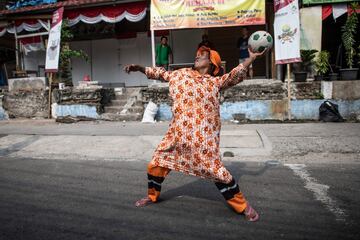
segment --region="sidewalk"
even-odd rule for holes
[[[0,144],[0,156],[54,159],[113,160],[124,160],[128,161],[137,160],[147,160],[151,159],[153,152],[163,137],[166,131],[168,126],[167,122],[152,124],[144,124],[137,122],[118,123],[108,122],[87,122],[72,124],[60,124],[49,121],[43,121],[39,122],[37,121],[25,121],[7,122],[0,125],[0,133],[2,136]],[[255,130],[230,130],[231,126],[227,126],[221,133],[221,151],[234,156],[230,159],[235,161],[241,156],[265,156],[271,154],[271,145],[266,136],[261,131]]]
[[[51,159],[78,160],[149,161],[157,145],[165,134],[168,127],[169,122],[161,122],[154,124],[143,124],[139,122],[81,122],[73,124],[62,124],[56,123],[52,120],[19,120],[15,121],[0,121],[0,156]],[[324,123],[248,124],[238,124],[223,122],[222,127],[220,144],[222,153],[226,152],[234,157],[224,157],[223,160],[232,162],[245,161],[265,162],[271,160],[275,160],[287,163],[358,163],[360,158],[360,123]]]

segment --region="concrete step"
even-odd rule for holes
[[[114,88],[115,95],[116,94],[124,94],[126,92],[126,88]]]
[[[113,100],[128,100],[130,98],[134,98],[138,100],[139,99],[141,98],[137,96],[131,96],[127,94],[116,95],[115,93],[115,99]]]
[[[124,106],[127,102],[127,100],[111,100],[111,103],[110,101],[109,106]]]
[[[142,119],[142,114],[138,113],[126,114],[122,115],[124,114],[105,113],[101,115],[101,120],[112,121],[141,121]]]
[[[106,106],[124,106],[126,105],[128,101],[126,100],[113,100]],[[143,102],[141,101],[136,101],[136,102],[131,105],[135,107],[143,107]]]
[[[124,109],[124,107],[122,106],[105,106],[105,113],[111,113],[120,114]],[[127,111],[126,113],[140,113],[142,114],[144,110],[144,108],[139,106],[135,106],[131,107],[127,108],[126,107]]]
[[[127,100],[129,98],[128,95],[124,94],[115,94],[115,100]]]

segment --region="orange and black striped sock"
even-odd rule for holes
[[[215,184],[227,202],[236,212],[241,213],[246,209],[247,204],[246,200],[241,192],[240,192],[238,184],[236,183],[234,179],[232,179],[232,180],[229,184],[219,182],[215,182]]]
[[[161,185],[165,178],[171,170],[163,167],[157,166],[155,166],[151,163],[149,163],[147,172],[148,180],[148,197],[153,201],[151,202],[156,202],[158,199],[160,195],[161,189]]]
[[[148,195],[150,199],[154,202],[156,202],[158,199],[160,195],[161,189],[161,185],[162,183],[165,179],[165,177],[157,177],[152,175],[148,173],[147,175],[148,177]]]

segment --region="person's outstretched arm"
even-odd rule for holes
[[[129,64],[131,65],[127,65],[124,67],[124,71],[129,74],[131,72],[137,72],[137,71],[141,72],[145,74],[145,67],[144,67],[140,65],[134,64]]]
[[[135,64],[129,64],[131,65],[127,65],[124,67],[124,71],[129,74],[131,72],[141,72],[146,75],[148,79],[170,81],[170,72],[166,71],[163,67],[145,67]]]
[[[255,59],[263,55],[266,51],[266,48],[263,52],[259,53],[255,53],[250,50],[249,48],[249,52],[250,56],[242,63],[233,69],[228,73],[219,78],[219,82],[218,83],[221,89],[227,88],[235,85],[241,82],[246,77],[246,73],[249,67]]]

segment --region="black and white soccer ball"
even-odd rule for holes
[[[249,38],[248,43],[253,52],[261,52],[265,50],[266,49],[271,49],[273,45],[273,38],[268,32],[264,31],[255,31]]]

